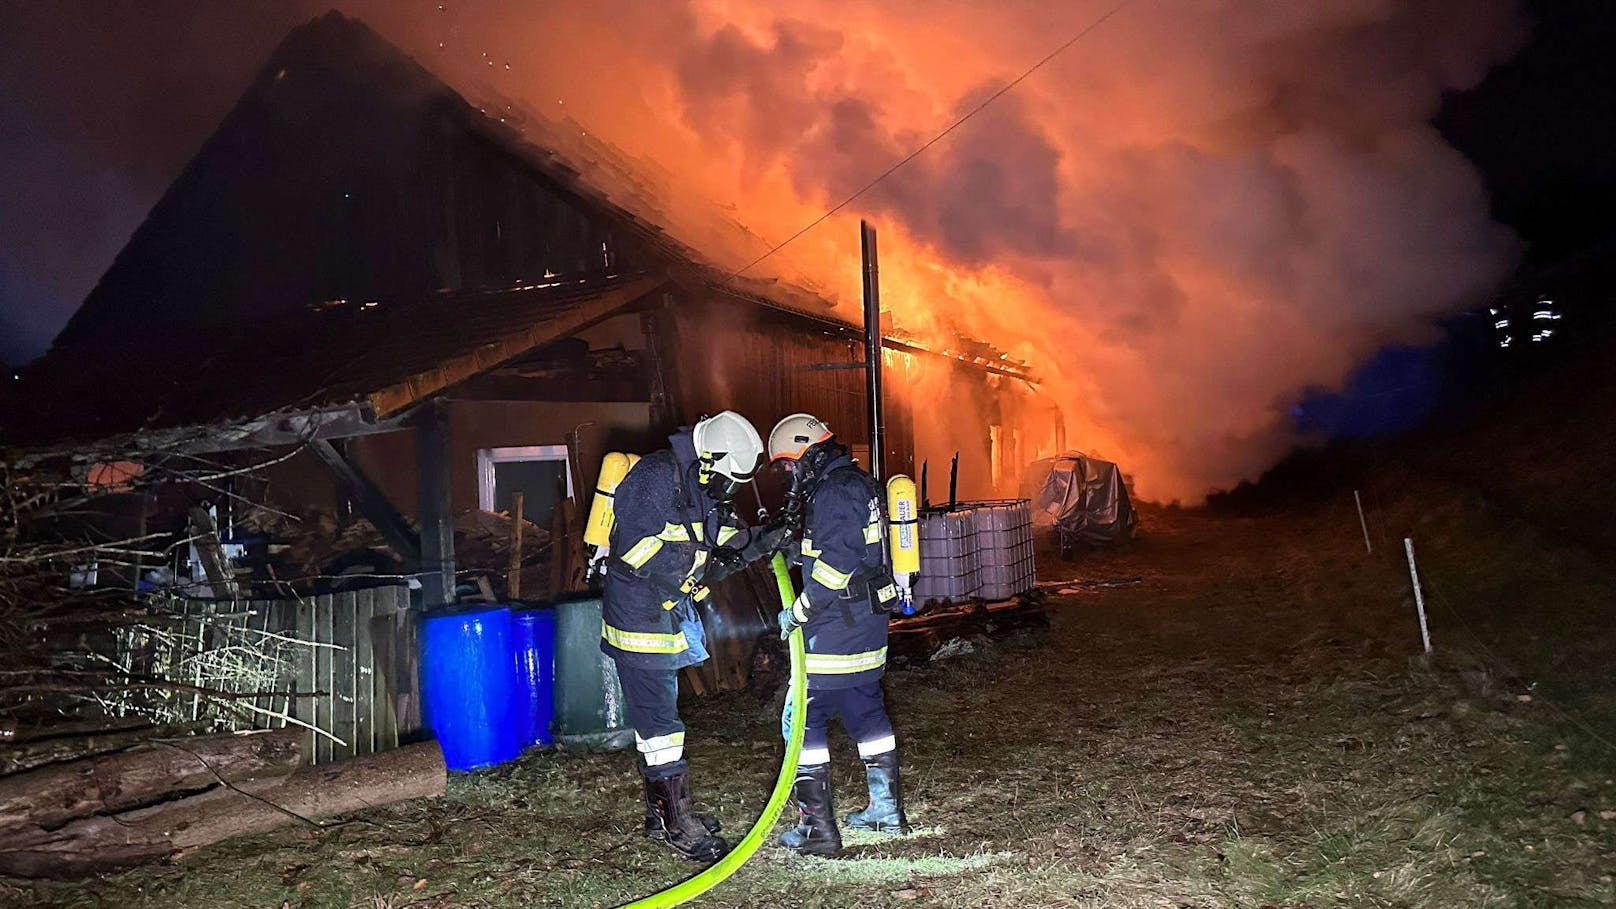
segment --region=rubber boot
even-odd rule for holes
[[[785,847],[799,854],[829,857],[838,854],[842,845],[840,832],[836,824],[832,801],[829,763],[798,768],[794,794],[799,810],[799,823],[796,828],[782,834],[779,841]]]
[[[656,808],[656,798],[651,780],[641,775],[644,782],[645,806],[644,835],[649,838],[660,841],[665,839],[666,834]],[[717,834],[722,830],[718,819],[710,815],[692,812],[692,817],[705,828],[708,833]]]
[[[703,862],[714,862],[728,851],[728,844],[721,838],[713,835],[695,817],[691,809],[691,799],[686,776],[681,774],[650,781],[654,810],[663,835],[658,839],[687,859]]]
[[[907,834],[909,829],[903,803],[901,780],[897,750],[863,758],[869,793],[869,804],[865,809],[850,813],[844,821],[849,828],[899,835]]]

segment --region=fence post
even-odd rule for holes
[[[1423,598],[1423,594],[1418,577],[1412,538],[1405,538],[1404,542],[1415,598],[1424,653],[1429,655],[1432,650]]]
[[[1367,528],[1367,524],[1363,508],[1359,491],[1355,489],[1353,493],[1362,530],[1367,553],[1372,554],[1372,546]]]

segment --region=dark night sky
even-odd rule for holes
[[[105,3],[0,0],[0,162],[0,322],[0,359],[16,364],[42,353],[147,212],[248,85],[260,65],[289,29],[324,10],[320,3],[171,2]]]
[[[1538,245],[1537,255],[1551,255],[1616,229],[1616,73],[1616,4],[1605,0],[1534,0],[1525,6],[1538,22],[1530,44],[1473,90],[1450,98],[1437,123],[1448,139],[1480,166],[1493,197],[1493,215]]]
[[[159,195],[217,124],[286,31],[324,10],[320,2],[178,2],[155,0],[121,4],[0,1],[0,198],[0,359],[15,364],[40,355]],[[1544,249],[1566,247],[1610,229],[1616,207],[1616,73],[1616,4],[1601,0],[1537,0],[1526,5],[1539,21],[1531,43],[1476,90],[1451,99],[1438,122],[1449,138],[1481,166],[1495,198],[1494,213]]]

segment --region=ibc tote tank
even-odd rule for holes
[[[552,726],[555,702],[555,613],[549,609],[533,609],[515,612],[513,623],[515,635],[514,662],[516,677],[515,717],[520,747],[552,745]]]
[[[420,628],[422,698],[426,724],[438,740],[448,769],[461,771],[483,768],[515,758],[520,752],[516,725],[513,721],[515,684],[512,617],[505,607],[442,610],[422,617]]]

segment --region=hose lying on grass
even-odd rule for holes
[[[805,648],[801,627],[792,630],[789,639],[791,678],[789,691],[791,726],[784,759],[772,793],[761,815],[736,847],[714,864],[691,878],[659,892],[623,905],[620,909],[664,909],[682,904],[712,889],[733,874],[754,854],[768,836],[791,795],[804,735],[806,708]],[[783,608],[789,608],[795,599],[795,592],[783,556],[776,554],[771,562]]]

